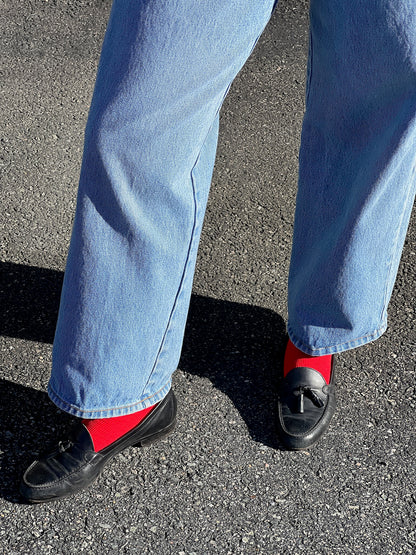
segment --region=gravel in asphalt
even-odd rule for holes
[[[415,302],[415,222],[412,218],[391,306],[389,331],[377,342],[338,357],[338,409],[327,436],[309,452],[287,453],[277,442],[274,426],[275,384],[283,351],[286,313],[286,287],[294,208],[308,38],[307,1],[282,0],[255,51],[236,80],[223,106],[219,149],[195,278],[194,290],[180,367],[173,379],[179,403],[179,422],[174,434],[147,449],[128,449],[110,463],[93,486],[75,497],[42,506],[23,505],[17,493],[21,473],[34,456],[70,428],[73,420],[49,402],[45,392],[51,362],[51,346],[74,207],[84,128],[102,40],[110,8],[110,0],[2,0],[0,13],[1,201],[0,232],[0,367],[0,551],[9,554],[79,553],[180,554],[411,554],[416,552],[415,431],[415,363],[416,357]]]

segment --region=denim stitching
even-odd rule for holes
[[[144,386],[143,391],[145,391],[148,386],[151,379],[158,366],[162,352],[163,352],[168,333],[170,331],[175,314],[175,309],[177,308],[179,299],[183,290],[183,286],[187,275],[187,270],[194,241],[197,222],[197,211],[198,207],[196,197],[196,193],[192,173],[200,158],[200,155],[204,141],[199,152],[190,174],[194,206],[194,211],[193,222],[187,254],[185,261],[181,278],[169,317],[166,328],[156,355],[155,361],[146,383]],[[208,137],[209,132],[207,134]]]
[[[216,119],[219,115],[222,105],[232,85],[234,79],[233,78],[226,88],[219,104],[211,125],[201,145],[198,155],[190,173],[194,203],[194,219],[187,256],[185,262],[181,280],[178,289],[163,337],[155,359],[155,362],[143,390],[147,388],[151,378],[153,375],[159,363],[161,355],[164,349],[168,333],[172,326],[175,312],[183,287],[184,282],[186,278],[189,261],[194,241],[194,237],[197,223],[197,219],[198,205],[195,184],[193,176],[193,172],[198,163],[202,149]],[[246,60],[249,58],[258,42],[272,14],[272,10],[268,19],[260,32],[254,41]]]
[[[371,333],[361,336],[350,341],[339,343],[326,347],[316,348],[305,343],[301,340],[297,339],[290,326],[287,327],[290,337],[293,343],[305,347],[308,351],[317,352],[325,351],[321,354],[334,354],[360,346],[361,346],[378,338],[386,331],[388,322],[384,321],[381,326]],[[293,341],[291,337],[295,338]]]
[[[52,401],[63,410],[75,416],[96,413],[105,413],[128,409],[142,405],[144,402],[157,396],[165,389],[169,387],[168,391],[166,392],[166,396],[170,388],[171,382],[171,378],[155,393],[138,402],[130,404],[106,409],[106,408],[84,410],[62,399],[56,392],[51,384],[48,384],[48,394]],[[124,414],[129,414],[137,411],[136,407],[135,409]]]

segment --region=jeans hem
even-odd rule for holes
[[[54,404],[65,412],[76,417],[88,419],[107,418],[128,415],[139,411],[146,408],[150,407],[159,402],[167,395],[171,388],[171,378],[167,383],[153,395],[147,397],[143,400],[134,403],[111,408],[85,409],[68,402],[61,398],[54,390],[50,382],[48,385],[47,391],[49,397]]]
[[[335,344],[325,347],[315,347],[308,344],[298,338],[289,324],[288,323],[287,330],[290,339],[295,346],[303,352],[312,356],[321,356],[334,354],[359,347],[376,340],[387,330],[387,322],[384,322],[380,327],[373,332],[345,342]]]

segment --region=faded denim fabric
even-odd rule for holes
[[[77,205],[54,344],[52,374],[48,390],[51,398],[62,409],[74,415],[89,418],[124,415],[154,404],[166,395],[171,385],[171,376],[179,361],[198,245],[214,162],[218,131],[218,112],[231,83],[249,55],[270,17],[274,2],[270,0],[226,0],[115,0],[113,6],[103,48],[87,126]]]
[[[78,417],[99,418],[127,414],[155,404],[167,394],[180,356],[199,238],[214,164],[220,107],[233,79],[247,59],[271,14],[275,0],[198,0],[115,0],[106,34],[87,126],[77,205],[54,344],[52,374],[48,389],[51,399],[64,410]],[[397,270],[414,195],[416,80],[416,8],[411,0],[311,0],[311,42],[306,111],[302,137],[299,186],[289,286],[289,333],[296,346],[315,355],[336,352],[376,339],[386,328],[386,309]]]
[[[311,4],[311,37],[306,110],[303,127],[300,156],[300,173],[289,284],[289,311],[288,332],[294,344],[307,353],[317,355],[334,353],[362,345],[379,337],[387,328],[387,308],[395,280],[415,194],[416,139],[416,3],[412,0],[363,0],[346,2],[321,0],[313,0]]]

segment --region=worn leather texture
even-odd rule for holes
[[[321,374],[312,368],[302,367],[292,369],[281,382],[278,393],[278,405],[277,426],[280,438],[287,448],[296,450],[308,448],[316,442],[328,428],[336,407],[335,388],[335,378],[334,357],[332,358],[331,382],[327,385]]]
[[[112,458],[129,446],[141,446],[149,444],[166,435],[172,431],[176,423],[177,402],[171,390],[167,395],[144,420],[129,432],[107,447],[99,452],[95,452],[90,434],[85,426],[81,423],[76,425],[68,440],[59,442],[57,448],[32,463],[26,471],[22,480],[20,490],[24,498],[33,503],[51,501],[74,493],[90,485],[98,476],[106,463]]]

